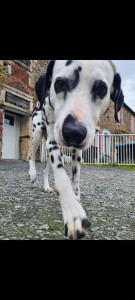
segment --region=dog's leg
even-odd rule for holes
[[[73,191],[70,179],[69,178],[66,173],[63,163],[62,163],[60,147],[57,145],[54,139],[52,140],[49,139],[47,142],[47,148],[49,152],[50,159],[54,174],[56,190],[58,191],[59,199],[61,204],[64,221],[65,227],[65,235],[72,239],[75,238],[79,239],[85,235],[87,229],[90,225],[85,212],[81,204],[77,201],[77,197]]]
[[[33,182],[37,181],[36,180],[36,173],[35,162],[35,158],[36,152],[41,141],[43,136],[43,134],[42,130],[38,130],[40,129],[36,127],[36,129],[33,125],[32,143],[32,151],[30,156],[29,165],[30,169],[29,170],[30,181]],[[35,123],[34,125],[36,126]]]
[[[47,119],[48,121],[46,125],[47,129],[47,140],[46,144],[50,159],[51,165],[53,170],[55,181],[55,186],[59,196],[59,200],[61,205],[65,228],[65,235],[72,239],[75,238],[79,239],[79,238],[83,237],[86,233],[86,231],[90,225],[90,223],[87,219],[86,213],[85,212],[81,204],[77,201],[77,197],[73,191],[70,179],[66,173],[63,162],[61,156],[61,147],[58,146],[55,140],[54,133],[54,124],[55,122],[54,117],[54,113],[50,108],[50,107],[46,105],[46,111]]]
[[[50,158],[48,157],[47,163],[43,172],[44,184],[44,188],[45,192],[49,193],[53,193],[55,191],[49,186],[48,175],[49,169],[51,164],[50,163]]]
[[[77,149],[75,149],[73,150],[72,159],[72,187],[74,192],[77,197],[78,201],[80,201],[80,188],[79,184],[80,180],[80,173],[81,163],[82,155],[82,151]]]

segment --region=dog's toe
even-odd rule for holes
[[[83,219],[82,222],[82,226],[86,231],[91,225],[91,224],[87,219]]]
[[[48,188],[44,188],[45,192],[48,193],[54,193],[54,190],[50,187],[46,187]]]
[[[65,218],[65,236],[72,240],[73,239],[80,239],[84,237],[90,225],[90,223],[87,219],[86,214],[82,216],[79,214],[78,216],[78,212],[77,210],[75,215],[70,212],[70,214],[68,215],[64,214]],[[80,209],[80,205],[81,207],[81,204],[78,204]],[[83,208],[82,208],[82,212],[83,212]]]

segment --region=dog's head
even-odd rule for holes
[[[109,106],[110,99],[114,101],[115,111],[115,118],[118,123],[118,114],[124,102],[124,97],[121,88],[121,80],[120,75],[116,73],[116,69],[112,62],[108,60],[91,60],[87,61],[79,60],[68,61],[64,60],[60,60],[56,61],[50,61],[46,74],[42,75],[36,85],[36,89],[37,95],[42,107],[45,97],[49,96],[50,105],[54,108],[55,124],[54,129],[54,133],[57,143],[63,146],[78,148],[83,150],[89,148],[93,141],[95,136],[95,130],[100,117],[106,112]]]

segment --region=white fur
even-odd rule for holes
[[[95,134],[95,130],[97,123],[99,119],[104,113],[109,106],[110,97],[110,93],[113,81],[114,75],[114,69],[109,61],[93,61],[73,61],[73,63],[67,67],[66,65],[66,61],[56,61],[54,68],[51,87],[50,92],[50,96],[52,104],[54,108],[55,124],[54,128],[54,132],[55,138],[58,144],[64,145],[61,131],[63,122],[67,115],[74,113],[77,117],[79,121],[83,123],[87,130],[88,134],[84,142],[86,146],[81,148],[84,150],[90,147],[93,141]],[[80,79],[79,83],[73,92],[68,94],[65,101],[63,98],[63,93],[56,95],[54,88],[54,84],[57,77],[67,77],[71,75],[74,69],[79,67],[79,66],[83,69],[80,73]],[[92,101],[91,90],[95,80],[103,80],[107,84],[108,88],[108,92],[106,96],[103,100],[98,100],[93,103]]]

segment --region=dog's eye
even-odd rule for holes
[[[92,93],[94,97],[94,100],[96,97],[100,97],[98,98],[103,99],[107,93],[107,86],[105,82],[101,81],[96,81],[94,84],[93,88],[92,89]]]
[[[63,92],[66,92],[67,90],[67,86],[66,81],[61,78],[57,78],[55,82],[54,88],[55,87],[56,94]]]

